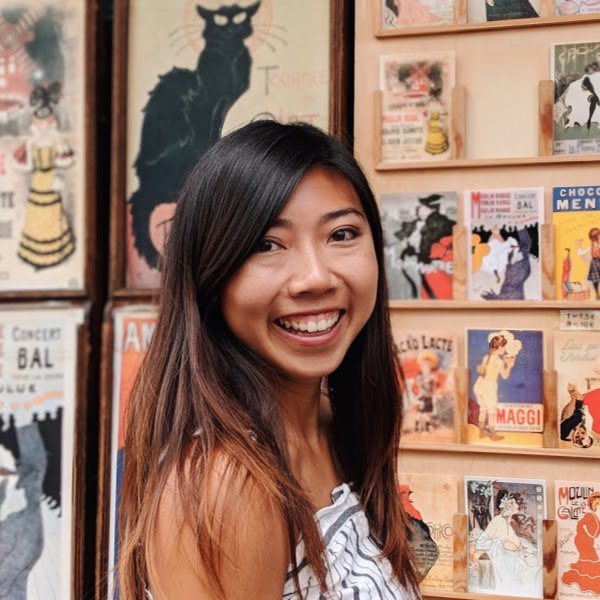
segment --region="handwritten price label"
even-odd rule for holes
[[[583,310],[579,311],[569,310],[561,310],[560,313],[559,330],[596,331],[600,331],[600,311],[594,310]]]

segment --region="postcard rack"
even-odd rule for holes
[[[453,300],[390,300],[393,329],[415,332],[452,331],[458,335],[458,360],[454,375],[457,398],[453,442],[401,442],[399,465],[402,473],[422,474],[434,481],[442,474],[463,477],[540,479],[546,482],[547,509],[543,536],[544,600],[558,599],[557,568],[557,527],[554,495],[556,481],[597,481],[589,467],[600,457],[596,447],[592,452],[560,447],[557,419],[557,377],[552,345],[561,310],[600,310],[600,303],[590,298],[576,301],[556,300],[555,231],[552,221],[552,187],[598,185],[598,155],[552,155],[554,89],[550,77],[550,45],[598,39],[599,14],[557,17],[552,2],[542,0],[539,18],[467,24],[465,0],[456,0],[454,25],[417,26],[383,31],[379,2],[356,1],[355,152],[379,199],[385,194],[413,192],[423,194],[442,190],[455,192],[460,199],[464,190],[497,188],[544,187],[544,221],[539,233],[541,261],[541,301],[501,300],[497,301],[469,300],[467,287],[468,235],[460,200],[453,234]],[[466,443],[467,375],[465,330],[497,328],[543,330],[543,370],[544,426],[543,443],[540,447]],[[381,147],[382,98],[378,66],[381,55],[424,53],[454,51],[456,58],[455,85],[450,103],[449,140],[455,147],[449,160],[402,162],[383,162]],[[506,600],[510,596],[467,592],[467,532],[464,490],[459,484],[457,513],[453,520],[454,580],[452,591],[423,588],[426,598]]]

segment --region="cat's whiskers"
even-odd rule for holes
[[[286,32],[289,30],[284,26],[274,24],[270,24],[258,22],[253,22],[252,25],[253,27],[272,28],[273,28],[279,29]]]
[[[262,31],[258,30],[260,31],[255,31],[255,33],[260,33],[261,35],[265,35],[269,37],[273,38],[281,42],[284,46],[288,46],[288,42],[283,38],[269,31]]]
[[[174,47],[175,54],[176,56],[182,53],[186,48],[190,47],[197,42],[199,42],[202,38],[202,34],[195,36],[185,40],[185,43],[178,49],[176,51]]]
[[[204,32],[194,31],[188,31],[180,34],[178,37],[174,38],[169,41],[169,45],[172,47],[176,44],[182,40],[187,39],[191,39],[189,38],[193,36],[197,37],[198,35],[202,36]]]
[[[274,45],[269,42],[266,37],[261,37],[257,34],[260,32],[255,32],[255,37],[262,43],[263,43],[270,48],[272,52],[276,53],[276,49]]]
[[[206,27],[203,23],[198,23],[196,24],[189,24],[183,25],[172,30],[168,35],[170,37],[180,31],[186,29],[188,30],[203,29]]]

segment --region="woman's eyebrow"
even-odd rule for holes
[[[319,224],[321,225],[347,215],[352,214],[366,220],[366,218],[362,211],[352,207],[349,207],[329,212],[323,215],[319,219]],[[292,227],[292,223],[289,219],[279,218],[270,223],[269,229],[278,228],[290,229]]]

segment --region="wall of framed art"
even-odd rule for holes
[[[356,2],[355,91],[355,151],[381,203],[394,332],[407,387],[400,466],[408,509],[421,514],[440,553],[420,556],[424,571],[434,565],[423,584],[424,595],[433,598],[559,598],[597,597],[572,567],[585,557],[575,531],[582,518],[594,519],[600,482],[596,467],[600,450],[600,429],[594,418],[600,406],[599,296],[593,256],[600,220],[598,165],[599,114],[589,88],[596,81],[600,56],[599,13],[583,14],[587,5],[491,1],[479,3],[387,0]]]

